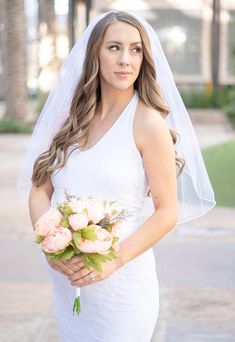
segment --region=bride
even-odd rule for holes
[[[214,197],[197,142],[187,113],[175,86],[170,70],[156,35],[150,25],[140,16],[122,12],[109,12],[99,16],[90,24],[74,47],[61,69],[57,86],[51,93],[36,124],[19,180],[18,186],[29,191],[29,208],[32,224],[50,207],[63,200],[65,187],[70,193],[80,197],[89,195],[117,200],[121,206],[133,209],[134,215],[124,223],[120,231],[120,248],[117,259],[104,263],[102,273],[86,269],[80,257],[76,256],[69,260],[54,261],[44,258],[52,280],[55,307],[61,341],[94,342],[150,342],[159,311],[159,292],[153,246],[177,224],[198,217],[214,206]],[[140,213],[147,193],[151,193],[154,209],[152,214],[144,222]],[[76,287],[80,287],[82,311],[78,317],[73,316],[71,310]],[[182,139],[178,143],[177,131]]]

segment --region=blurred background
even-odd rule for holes
[[[0,223],[0,257],[2,261],[0,268],[0,341],[59,341],[52,302],[51,282],[43,264],[43,258],[34,243],[34,236],[27,208],[27,198],[16,191],[16,182],[25,151],[35,122],[55,81],[58,70],[74,44],[90,21],[100,13],[110,10],[130,11],[143,15],[154,28],[159,37],[179,90],[185,103],[197,134],[207,168],[215,193],[217,206],[206,215],[188,224],[178,226],[154,246],[160,290],[160,312],[151,342],[235,342],[235,64],[235,0],[229,0],[52,0],[0,0],[0,155],[1,159],[0,176]]]

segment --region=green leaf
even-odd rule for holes
[[[69,227],[69,223],[68,218],[67,216],[64,216],[61,221],[60,223],[62,227],[67,228]]]
[[[83,213],[87,215],[88,217],[88,210],[89,209],[85,208],[83,209]]]
[[[105,225],[103,228],[107,230],[107,231],[111,233],[112,229],[113,224],[112,226],[110,223],[109,225]]]
[[[115,243],[119,240],[119,237],[113,237],[112,243],[114,244]]]
[[[106,259],[105,255],[96,253],[95,256],[96,259],[101,262],[106,262],[107,261],[107,257]]]
[[[35,242],[39,244],[40,243],[45,239],[45,237],[40,235],[38,235],[37,237],[36,235]]]
[[[81,232],[79,231],[75,232],[73,232],[72,235],[74,241],[76,246],[78,247],[81,239]]]
[[[113,215],[115,215],[119,212],[115,209],[113,209],[111,213]]]
[[[97,272],[101,272],[102,270],[100,263],[95,257],[96,256],[90,255],[89,256],[89,260],[91,264],[92,268],[93,266]]]
[[[60,260],[63,256],[63,252],[65,251],[63,251],[59,253],[54,255],[54,259],[56,260]]]
[[[65,204],[64,209],[64,214],[67,216],[71,215],[73,212],[73,211],[69,205],[67,204]]]
[[[97,238],[96,234],[95,233],[96,228],[95,225],[91,225],[87,227],[82,229],[81,232],[83,238],[90,240],[96,240]]]
[[[88,254],[84,253],[80,255],[82,256],[81,257],[85,267],[89,270],[90,270],[90,266],[91,266],[89,262]]]
[[[55,254],[53,253],[48,253],[44,251],[43,252],[44,254],[51,259],[55,259]]]
[[[72,258],[72,257],[75,253],[75,252],[72,246],[70,246],[66,248],[63,253],[62,256],[63,259],[68,260]]]
[[[62,215],[64,215],[64,204],[62,203],[57,203],[57,209],[59,210]]]
[[[110,249],[112,250],[107,254],[105,255],[108,260],[112,260],[116,258],[117,256],[116,251],[114,249]]]
[[[82,253],[77,247],[74,242],[75,241],[70,241],[70,244],[73,248],[76,253],[77,254],[81,254]]]

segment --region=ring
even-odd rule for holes
[[[90,272],[89,277],[89,278],[92,282],[95,278],[95,276],[92,272],[92,275]]]

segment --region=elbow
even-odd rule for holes
[[[169,224],[171,228],[174,228],[176,225],[178,220],[179,214],[179,212],[178,207],[173,207],[170,209],[169,218]]]
[[[178,208],[174,207],[169,207],[167,208],[162,208],[162,215],[163,213],[162,219],[164,223],[164,225],[168,231],[169,231],[175,227],[177,223],[179,213],[178,212]],[[160,211],[159,209],[158,212]],[[157,212],[155,213],[157,214]],[[157,216],[159,215],[155,215]]]
[[[28,206],[29,208],[35,204],[38,205],[38,203],[42,203],[45,202],[50,203],[52,195],[52,190],[50,191],[44,186],[38,186],[32,185],[32,187],[31,187],[28,199]]]
[[[156,209],[154,214],[156,222],[161,222],[161,226],[164,226],[167,231],[169,231],[175,227],[177,223],[179,214],[178,209],[178,208],[174,206],[175,207],[161,207]]]

